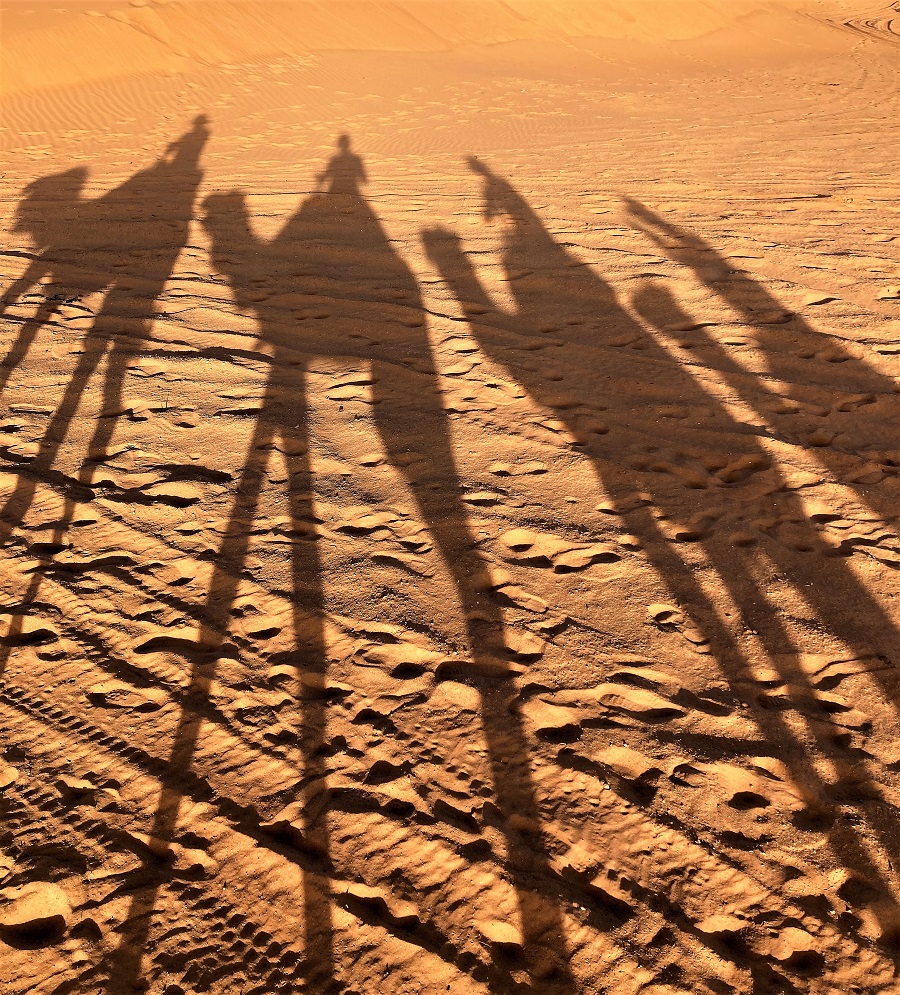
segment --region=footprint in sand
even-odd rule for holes
[[[57,630],[47,622],[33,616],[12,614],[9,619],[9,623],[5,632],[0,637],[0,645],[13,647],[20,646],[36,646],[54,642],[60,638]]]
[[[697,652],[705,653],[710,652],[709,640],[696,626],[687,620],[683,612],[675,606],[663,603],[655,603],[648,606],[647,613],[650,620],[661,632],[679,632],[687,641],[693,645]]]
[[[0,937],[11,943],[24,943],[39,947],[52,942],[63,933],[72,915],[72,909],[66,892],[59,885],[48,882],[32,882],[19,886],[0,890]]]
[[[494,462],[487,468],[489,473],[499,477],[538,475],[548,472],[548,468],[545,463],[535,460],[513,464],[502,462]]]
[[[499,538],[503,549],[503,558],[508,561],[532,566],[551,567],[557,572],[575,571],[584,569],[595,563],[612,563],[620,560],[621,556],[609,547],[600,543],[586,544],[565,540],[547,533],[541,533],[528,529],[516,528],[505,533]]]
[[[141,688],[116,680],[109,680],[94,686],[85,694],[92,705],[115,710],[146,712],[156,711],[163,707],[169,696],[161,689]]]

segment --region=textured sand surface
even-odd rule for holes
[[[205,0],[2,1],[0,229],[0,976],[2,995],[369,993],[867,994],[896,992],[900,920],[900,443],[898,194],[900,5],[862,0],[300,0],[288,2]]]

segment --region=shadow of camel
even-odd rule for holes
[[[65,386],[63,396],[42,437],[36,454],[23,459],[5,451],[6,460],[19,464],[16,486],[0,510],[0,535],[8,543],[27,514],[41,483],[62,492],[66,500],[65,510],[46,548],[59,547],[78,501],[91,500],[94,466],[105,459],[117,422],[123,414],[123,388],[128,367],[149,341],[156,304],[187,241],[196,193],[202,177],[198,162],[209,135],[206,116],[199,116],[190,130],[169,145],[165,153],[152,165],[97,199],[80,197],[87,171],[78,169],[37,180],[27,188],[16,226],[31,235],[37,254],[24,275],[8,289],[3,298],[5,308],[46,276],[42,301],[33,317],[25,320],[2,369],[1,387],[26,355],[38,331],[53,319],[62,304],[105,290],[102,306],[82,339],[79,359]],[[89,382],[103,359],[107,359],[102,391],[102,403],[80,472],[73,478],[53,468],[55,462],[75,418]],[[14,621],[0,650],[0,673],[16,640],[24,614]],[[21,603],[26,606],[34,601],[41,582],[42,570],[36,570]]]
[[[441,674],[470,682],[478,689],[496,803],[507,845],[508,872],[517,890],[522,927],[524,967],[534,975],[529,990],[571,990],[561,915],[552,898],[534,894],[534,874],[545,875],[548,859],[540,828],[540,813],[529,767],[529,746],[519,714],[509,706],[509,678],[516,674],[504,642],[502,614],[490,595],[490,579],[470,532],[416,279],[396,251],[360,188],[366,177],[362,159],[351,151],[349,137],[341,136],[338,151],[319,178],[320,191],[309,196],[273,239],[264,242],[256,236],[243,192],[212,195],[204,204],[215,269],[227,277],[237,307],[255,314],[260,341],[268,348],[269,370],[262,400],[204,608],[186,699],[201,703],[209,692],[229,630],[252,527],[273,449],[280,449],[287,465],[291,528],[292,607],[295,650],[281,657],[279,665],[293,668],[296,679],[298,741],[303,765],[297,796],[318,799],[302,806],[302,829],[292,841],[308,857],[317,873],[304,873],[305,957],[302,970],[307,984],[318,993],[342,988],[335,965],[330,883],[332,869],[328,822],[328,699],[320,692],[327,668],[322,587],[309,448],[307,363],[321,355],[362,359],[370,364],[373,419],[390,463],[402,472],[431,536],[454,581],[472,657]],[[155,894],[137,896],[129,917],[141,925],[129,931],[118,952],[115,973],[120,979],[137,980]],[[196,754],[202,715],[185,708],[175,733],[169,763],[173,769],[186,770]],[[162,789],[151,835],[168,840],[176,829],[181,798],[176,790]],[[489,985],[494,992],[523,990],[498,966]]]
[[[75,304],[84,296],[104,289],[109,283],[109,270],[105,267],[85,268],[84,255],[90,260],[100,245],[90,245],[100,233],[84,225],[86,201],[81,196],[89,171],[79,167],[35,180],[24,189],[12,231],[25,233],[32,242],[33,254],[24,274],[12,283],[0,298],[0,313],[4,313],[30,290],[49,277],[35,315],[22,321],[16,340],[0,365],[0,393],[4,389],[12,373],[21,365],[41,328],[48,324],[64,305]]]
[[[519,192],[477,159],[469,164],[484,182],[485,218],[505,220],[501,262],[515,306],[507,313],[494,305],[456,235],[442,228],[423,233],[427,254],[465,311],[482,315],[469,323],[484,353],[503,366],[537,402],[554,409],[589,456],[608,495],[630,532],[638,536],[648,560],[690,620],[688,635],[694,643],[708,641],[715,660],[772,750],[788,767],[804,803],[794,817],[797,828],[822,831],[841,864],[872,883],[878,897],[871,903],[887,946],[897,938],[898,907],[881,867],[872,859],[866,840],[839,809],[852,799],[888,854],[896,845],[898,821],[866,769],[865,754],[845,747],[805,667],[803,637],[788,622],[764,576],[771,568],[787,590],[815,613],[815,625],[856,655],[871,660],[870,673],[891,694],[894,676],[889,661],[900,659],[900,639],[889,617],[844,562],[823,545],[801,502],[749,425],[742,424],[619,304],[611,287],[554,239]],[[805,728],[802,737],[793,729],[784,711],[766,708],[752,692],[755,667],[742,632],[756,633],[765,664],[776,669]],[[727,626],[694,567],[681,552],[686,541],[702,551],[712,583],[725,592],[739,614],[740,627]],[[803,739],[808,735],[836,770],[832,781],[818,772]],[[778,537],[753,524],[770,518],[786,524],[787,533]],[[549,382],[541,352],[553,349],[553,365],[562,373]],[[653,322],[661,321],[657,301],[645,297],[639,302]],[[770,968],[759,958],[753,969],[764,973]]]

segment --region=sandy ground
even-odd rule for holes
[[[268,2],[4,0],[0,276],[0,989],[5,995],[399,993],[824,993],[896,993],[900,916],[900,608],[897,157],[898,4],[743,0],[448,0]]]

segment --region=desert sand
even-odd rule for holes
[[[900,924],[900,461],[899,4],[861,0],[88,0],[3,0],[0,226],[0,988],[2,995],[527,993],[637,995],[897,992]]]

